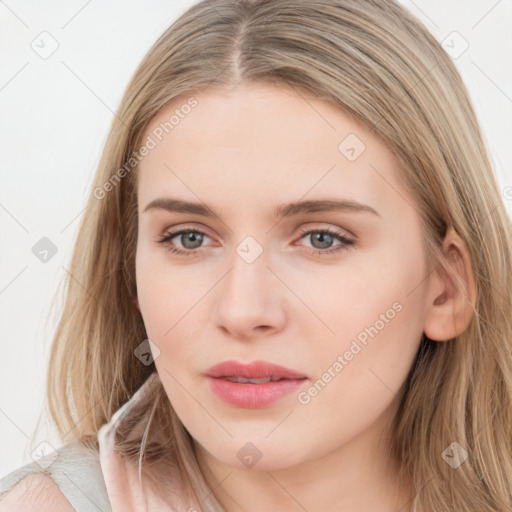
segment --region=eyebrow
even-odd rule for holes
[[[371,206],[347,199],[319,199],[294,202],[277,206],[274,211],[274,216],[280,219],[303,214],[340,211],[345,212],[361,212],[370,213],[376,216],[381,217],[379,213]],[[195,202],[190,202],[172,198],[157,198],[148,203],[144,209],[143,213],[152,210],[162,210],[170,212],[194,214],[210,218],[218,218],[214,211],[204,204]]]

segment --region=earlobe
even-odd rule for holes
[[[470,255],[464,242],[452,227],[445,238],[442,251],[445,263],[449,270],[448,272],[439,261],[438,266],[429,279],[430,286],[424,324],[424,334],[433,341],[446,341],[452,339],[466,330],[470,323],[474,313],[474,305],[476,301],[476,288]]]

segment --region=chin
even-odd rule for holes
[[[208,456],[215,459],[219,462],[236,470],[261,471],[275,471],[284,469],[305,462],[306,458],[306,454],[299,453],[293,446],[285,447],[281,442],[275,443],[263,439],[260,441],[236,441],[232,440],[228,445],[218,445],[211,447],[202,445],[202,448],[208,452]]]

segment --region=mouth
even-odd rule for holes
[[[224,402],[236,407],[245,408],[263,408],[293,392],[303,385],[308,380],[308,376],[285,367],[262,361],[257,361],[249,364],[245,364],[234,361],[227,361],[210,368],[206,374],[212,391]]]

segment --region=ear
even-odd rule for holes
[[[141,310],[140,312],[140,306],[138,300],[139,299],[135,296],[132,300],[132,302],[135,306],[139,312],[140,314]]]
[[[444,261],[451,270],[451,276],[440,263],[429,279],[429,291],[427,295],[428,300],[424,323],[424,334],[433,341],[447,341],[462,333],[469,325],[474,313],[474,306],[476,299],[476,288],[471,261],[467,247],[464,242],[454,230],[450,228],[444,240],[442,249]],[[457,283],[457,278],[461,279],[461,285]]]

